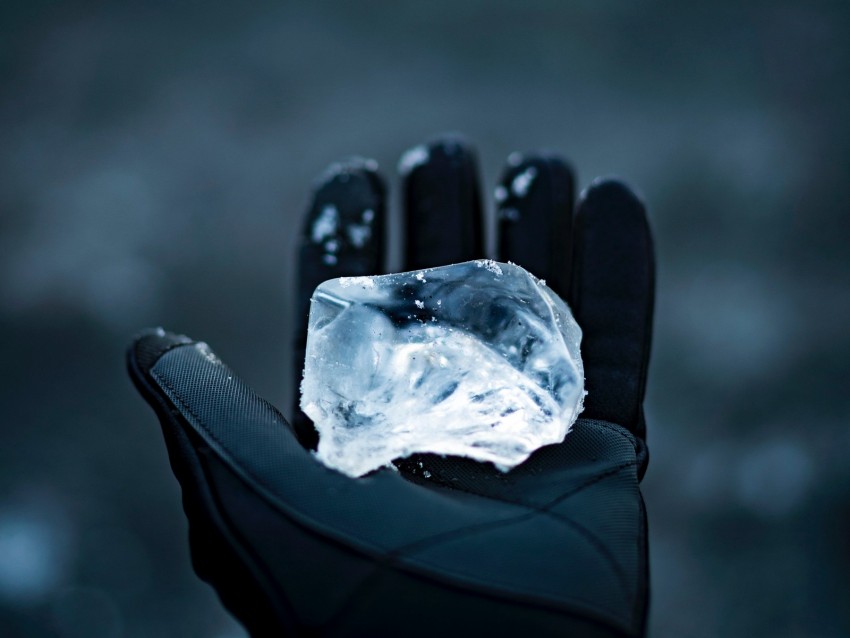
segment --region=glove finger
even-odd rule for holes
[[[160,331],[142,335],[128,350],[128,369],[136,387],[160,417],[173,467],[185,491],[194,492],[205,479],[186,471],[193,452],[206,451],[281,512],[320,535],[331,537],[368,552],[389,552],[422,539],[478,523],[525,514],[523,510],[506,504],[483,502],[471,508],[468,500],[420,488],[387,468],[354,480],[319,463],[312,453],[302,447],[280,413],[243,383],[205,344]],[[180,439],[189,441],[188,445],[174,445]],[[384,526],[375,522],[386,519]]]
[[[570,232],[574,183],[572,172],[563,160],[555,155],[535,153],[523,157],[518,154],[511,154],[495,192],[498,209],[498,258],[503,261],[511,261],[525,268],[540,278],[546,279],[548,285],[566,299],[570,244]],[[451,457],[443,458],[433,455],[417,454],[396,463],[405,476],[416,477],[426,472],[434,476],[451,476],[454,468],[458,475],[468,474],[466,461]],[[488,464],[481,464],[476,471],[478,477],[489,477],[478,482],[496,486],[500,472]]]
[[[642,409],[650,348],[654,295],[654,256],[652,240],[644,205],[626,185],[616,180],[598,180],[582,196],[574,223],[572,277],[570,305],[583,332],[581,348],[586,380],[585,418],[602,420],[620,424],[642,439],[646,436]]]
[[[568,290],[571,240],[570,236],[574,190],[573,172],[560,157],[548,154],[533,154],[523,157],[511,155],[495,191],[498,225],[498,253],[500,261],[512,261],[545,281],[562,298],[567,299]]]
[[[625,557],[607,555],[586,531],[558,515],[543,516],[534,504],[473,497],[462,491],[425,489],[386,469],[354,481],[322,465],[299,444],[280,413],[239,380],[205,345],[159,331],[142,336],[130,349],[127,363],[135,384],[158,413],[174,468],[181,483],[197,572],[216,587],[226,605],[244,621],[253,635],[285,635],[326,622],[329,613],[342,620],[354,595],[373,592],[368,586],[391,582],[402,600],[417,600],[423,589],[418,583],[446,585],[512,604],[521,601],[571,617],[600,619],[605,626],[626,628],[635,624],[631,614],[638,543],[629,542]],[[569,485],[557,499],[545,499],[553,509],[577,496]],[[359,600],[367,610],[379,609],[386,596]],[[609,519],[612,500],[590,498]],[[383,579],[388,570],[401,576],[391,581]],[[564,580],[567,571],[577,577]],[[496,564],[485,558],[499,556]]]
[[[297,284],[293,375],[296,384],[300,383],[303,371],[307,334],[310,299],[315,288],[325,280],[343,276],[373,275],[383,272],[385,260],[385,228],[386,222],[385,199],[386,189],[374,161],[356,158],[331,165],[319,179],[315,187],[309,209],[305,217],[300,239]],[[293,426],[300,441],[305,447],[316,449],[317,435],[311,421],[300,409],[300,390],[296,387],[293,399]]]
[[[130,375],[137,388],[159,415],[172,469],[181,486],[183,507],[189,522],[189,534],[193,567],[200,578],[216,587],[225,606],[243,622],[252,635],[263,635],[263,627],[291,627],[291,613],[281,597],[268,596],[269,591],[263,591],[263,571],[250,563],[215,504],[217,500],[207,484],[202,462],[205,447],[203,441],[189,430],[178,427],[177,411],[171,402],[152,381],[149,372],[159,359],[175,348],[197,346],[188,337],[167,333],[159,329],[140,336],[127,352],[127,364]]]
[[[473,149],[459,136],[446,136],[426,145],[414,147],[404,154],[399,165],[399,171],[404,177],[403,189],[406,225],[405,240],[405,270],[413,270],[461,262],[484,257],[484,236],[482,210],[476,158]]]

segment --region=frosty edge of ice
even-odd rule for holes
[[[585,381],[580,353],[581,331],[566,304],[543,282],[515,264],[481,260],[431,269],[371,277],[345,277],[323,282],[312,295],[301,404],[319,432],[318,460],[354,478],[414,453],[431,453],[469,457],[491,462],[504,472],[525,460],[536,448],[563,441],[582,408]]]

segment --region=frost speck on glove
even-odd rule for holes
[[[462,456],[491,462],[504,472],[522,462],[538,447],[563,441],[582,408],[585,381],[580,353],[581,331],[565,303],[541,281],[517,265],[481,260],[437,268],[375,277],[345,277],[324,282],[314,292],[311,305],[301,405],[319,431],[318,460],[355,478],[415,452]]]

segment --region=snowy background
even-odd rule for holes
[[[154,417],[126,380],[122,354],[134,332],[157,324],[205,340],[250,383],[288,413],[293,383],[289,367],[294,237],[312,178],[333,160],[353,154],[372,155],[391,176],[403,150],[444,130],[462,131],[477,144],[488,193],[509,151],[556,148],[573,161],[582,187],[599,174],[618,174],[636,186],[648,202],[659,255],[657,322],[647,405],[651,462],[644,486],[650,517],[653,594],[651,636],[840,636],[850,634],[850,462],[850,290],[850,187],[846,178],[850,149],[850,8],[841,3],[780,1],[692,3],[583,1],[296,2],[260,4],[200,2],[64,2],[9,0],[0,6],[0,634],[5,636],[234,638],[245,635],[191,570],[179,494]]]

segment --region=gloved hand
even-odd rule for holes
[[[648,594],[646,516],[638,484],[648,463],[642,405],[650,343],[654,279],[653,248],[642,203],[618,181],[597,181],[583,194],[573,217],[574,181],[569,168],[554,155],[511,156],[499,187],[498,260],[516,262],[543,279],[569,303],[583,332],[582,350],[588,394],[584,412],[563,444],[546,446],[507,474],[469,459],[421,455],[398,462],[399,472],[386,468],[355,480],[324,467],[309,453],[317,438],[309,420],[296,408],[292,427],[276,408],[258,396],[202,343],[159,330],[143,334],[128,350],[128,367],[135,384],[160,418],[173,470],[181,485],[194,567],[253,636],[318,635],[341,636],[635,636],[644,634]],[[301,239],[296,368],[300,380],[309,296],[316,284],[331,277],[383,273],[385,241],[385,188],[372,162],[354,160],[332,167],[317,186]],[[406,218],[405,269],[418,269],[484,257],[484,235],[474,153],[461,139],[445,138],[406,156],[404,191]]]

